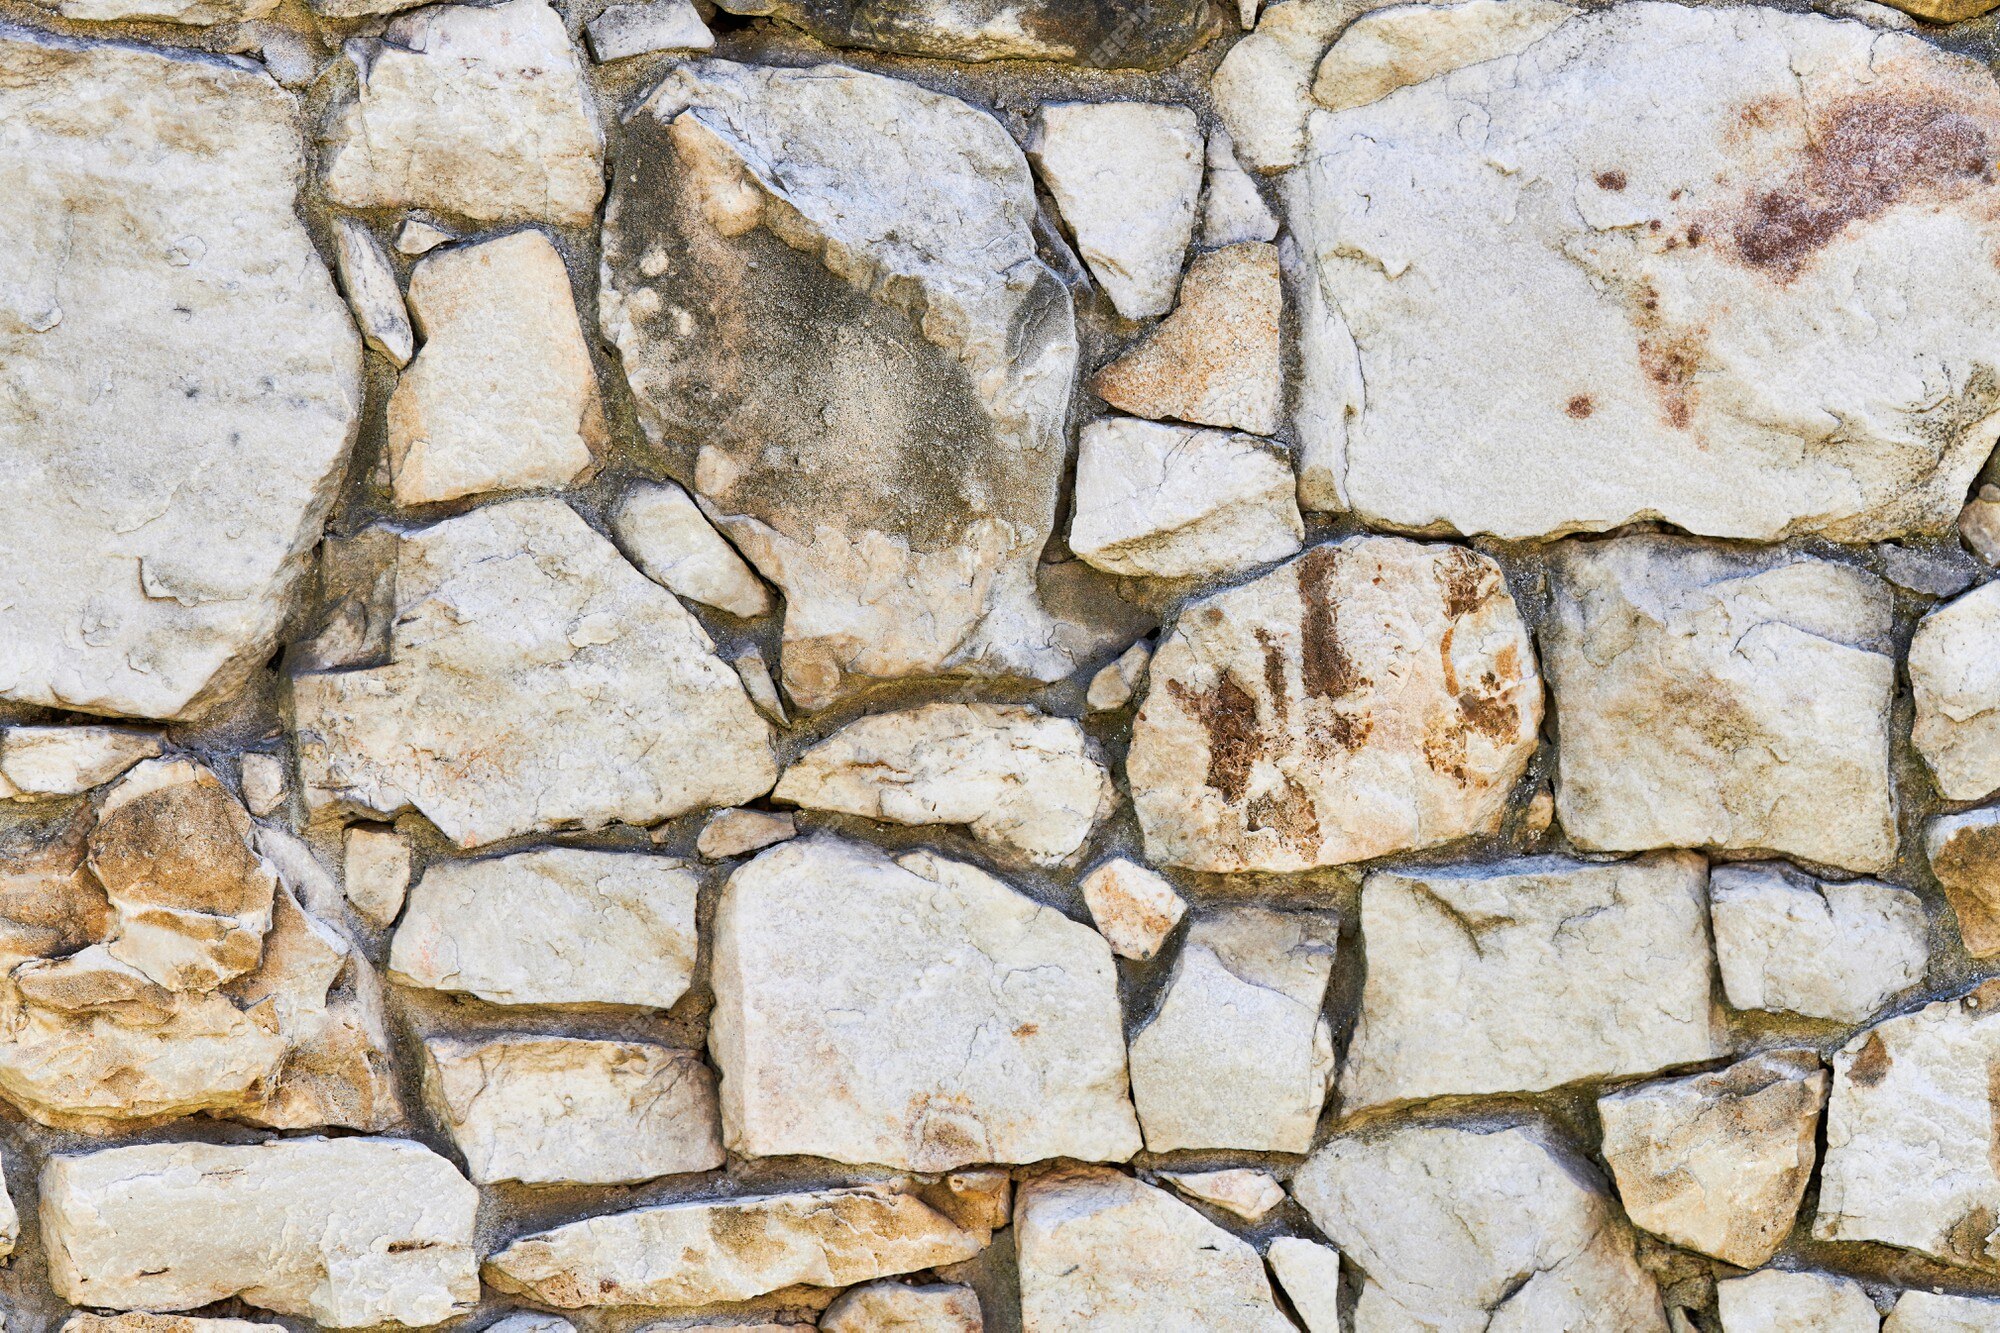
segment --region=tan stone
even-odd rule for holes
[[[361,916],[378,927],[390,926],[402,910],[412,876],[413,852],[409,839],[394,829],[382,826],[354,825],[344,833],[344,889],[347,900]]]
[[[60,1333],[282,1333],[283,1325],[229,1319],[215,1319],[177,1315],[143,1314],[98,1315],[79,1311],[71,1316],[62,1324]]]
[[[882,1280],[851,1289],[829,1305],[817,1324],[822,1333],[982,1333],[984,1323],[978,1295],[971,1287],[948,1284],[913,1284]]]
[[[0,785],[1,793],[18,800],[74,795],[115,779],[136,764],[163,752],[160,733],[140,729],[94,726],[16,726],[0,731]]]
[[[797,835],[796,821],[790,813],[736,808],[716,812],[709,817],[697,838],[697,851],[704,859],[721,860],[744,855],[787,840]]]
[[[680,596],[750,619],[771,613],[775,603],[768,590],[680,487],[672,482],[639,482],[627,489],[609,518],[613,534],[643,573]]]
[[[1179,1192],[1191,1198],[1207,1203],[1248,1221],[1257,1221],[1286,1200],[1282,1185],[1269,1172],[1237,1168],[1201,1172],[1163,1172],[1162,1176]]]
[[[1987,808],[1938,817],[1929,823],[1925,832],[1925,850],[1930,867],[1939,882],[1954,913],[1965,950],[1980,958],[2000,952],[2000,808]]]
[[[356,218],[341,216],[334,218],[337,271],[350,308],[367,345],[385,357],[398,369],[407,366],[414,352],[414,332],[400,286],[383,247],[367,224]]]
[[[1950,801],[1978,801],[2000,785],[2000,665],[2000,585],[1987,584],[1931,611],[1919,622],[1908,648],[1907,667],[1917,709],[1911,738],[1930,769],[1941,794]]]
[[[1320,63],[1312,87],[1313,102],[1335,112],[1377,101],[1399,88],[1423,82],[1471,64],[1511,55],[1533,44],[1576,12],[1571,6],[1548,0],[1469,0],[1465,3],[1442,5],[1402,4],[1361,15],[1343,34]]]
[[[1866,1291],[1855,1281],[1826,1274],[1771,1269],[1716,1283],[1716,1297],[1723,1333],[1878,1333],[1882,1320]]]
[[[1307,1333],[1343,1333],[1340,1318],[1340,1255],[1334,1248],[1297,1237],[1284,1236],[1273,1240],[1265,1259],[1305,1326]]]
[[[289,791],[289,774],[285,760],[279,755],[260,753],[247,753],[239,759],[239,780],[245,806],[252,815],[262,818],[273,815],[283,807]]]
[[[1152,870],[1125,857],[1115,857],[1094,868],[1080,884],[1081,893],[1095,925],[1117,955],[1139,961],[1151,959],[1186,912],[1186,903],[1165,879]]]
[[[1895,1306],[1882,1326],[1882,1333],[2000,1333],[2000,1302],[1982,1298],[1923,1291],[1905,1291],[1899,1295]]]
[[[1960,512],[1958,522],[1959,534],[1964,545],[1990,566],[2000,567],[2000,486],[1985,483]]]
[[[1093,713],[1120,710],[1129,703],[1146,673],[1152,659],[1152,645],[1143,640],[1131,645],[1117,659],[1100,669],[1093,675],[1086,692],[1086,704]]]

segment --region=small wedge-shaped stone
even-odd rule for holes
[[[826,1308],[817,1325],[821,1333],[983,1333],[984,1323],[978,1296],[969,1286],[936,1283],[919,1285],[890,1280],[871,1283],[847,1291]]]
[[[1813,1051],[1791,1050],[1763,1054],[1712,1073],[1620,1091],[1600,1098],[1597,1105],[1604,1132],[1602,1149],[1626,1212],[1635,1224],[1673,1243],[1748,1269],[1766,1262],[1790,1232],[1814,1164],[1816,1131],[1828,1080]]]
[[[365,342],[399,369],[408,364],[414,352],[414,332],[398,281],[383,246],[366,223],[353,217],[339,216],[333,220],[339,280]]]
[[[186,1309],[237,1296],[252,1305],[338,1328],[391,1323],[425,1327],[471,1311],[480,1296],[473,1228],[479,1193],[446,1159],[411,1141],[370,1138],[302,1138],[245,1146],[168,1142],[50,1158],[40,1175],[41,1214],[51,1286],[72,1304],[115,1309]]]
[[[2000,786],[2000,585],[1988,584],[1928,613],[1919,623],[1909,647],[1908,668],[1917,707],[1912,737],[1946,800],[1965,801],[1981,799]]]
[[[945,1186],[916,1186],[892,1182],[837,1189],[679,1203],[598,1216],[516,1240],[487,1260],[484,1272],[489,1286],[559,1308],[632,1305],[682,1307],[748,1299],[795,1285],[840,1287],[956,1262],[974,1256],[990,1242],[992,1222],[968,1212]]]
[[[1339,1311],[1340,1297],[1340,1255],[1330,1247],[1302,1238],[1286,1236],[1275,1239],[1267,1250],[1266,1261],[1309,1333],[1342,1333]]]
[[[387,447],[394,499],[401,505],[419,505],[497,490],[561,487],[592,464],[592,447],[605,443],[605,428],[594,371],[579,327],[566,268],[546,234],[529,228],[494,240],[446,249],[421,259],[411,274],[410,304],[426,344],[399,381],[389,403]]]
[[[2000,1333],[2000,1301],[1914,1290],[1903,1292],[1882,1327],[1882,1333]]]
[[[1496,562],[1465,549],[1375,535],[1321,545],[1251,582],[1188,604],[1153,660],[1148,693],[1135,722],[1127,770],[1149,856],[1156,862],[1206,871],[1295,871],[1374,858],[1498,829],[1508,796],[1532,757],[1542,712],[1541,685],[1529,636]]]
[[[1354,1325],[1361,1332],[1417,1328],[1473,1333],[1488,1329],[1563,1330],[1567,1333],[1664,1333],[1667,1327],[1655,1283],[1635,1261],[1633,1235],[1587,1167],[1554,1146],[1540,1129],[1413,1126],[1378,1135],[1337,1137],[1317,1152],[1293,1179],[1293,1193],[1323,1232],[1366,1274]]]
[[[1118,956],[1139,961],[1150,960],[1186,912],[1186,903],[1165,879],[1142,864],[1117,856],[1092,870],[1079,887],[1096,926]]]
[[[2000,952],[2000,807],[1989,807],[1936,818],[1925,829],[1925,849],[1929,863],[1953,910],[1965,949],[1978,958]]]
[[[1129,703],[1146,673],[1152,658],[1152,644],[1142,640],[1131,645],[1117,659],[1101,668],[1092,677],[1086,691],[1086,704],[1092,712],[1117,711]]]
[[[802,1154],[930,1172],[981,1162],[1021,1163],[1062,1156],[1090,1160],[1126,1160],[1140,1147],[1127,1090],[1125,1053],[1113,958],[1101,936],[970,866],[918,851],[894,861],[868,846],[815,836],[770,849],[731,875],[715,913],[710,1051],[720,1071],[725,1144],[734,1152],[755,1156]]]
[[[937,58],[952,61],[1045,60],[1116,69],[1155,69],[1176,63],[1194,47],[1214,35],[1218,28],[1212,8],[1195,0],[730,0],[719,7],[736,15],[777,15],[829,45]]]
[[[1308,1151],[1334,1068],[1332,1032],[1322,1010],[1334,960],[1338,923],[1329,916],[1245,907],[1201,917],[1191,927],[1157,1015],[1130,1040],[1130,1067],[1134,1098],[1149,1150],[1226,1149],[1300,1153]]]
[[[157,757],[163,750],[159,732],[132,728],[97,726],[14,726],[0,731],[0,794],[18,800],[75,795],[112,780],[143,760]]]
[[[562,225],[590,224],[604,189],[602,140],[577,54],[570,43],[562,17],[543,0],[509,0],[489,7],[442,3],[393,19],[380,39],[361,39],[347,48],[360,84],[356,96],[336,109],[326,131],[326,189],[333,202],[351,208],[413,207],[437,209],[485,222],[540,220]]]
[[[1610,852],[1698,846],[1774,851],[1863,873],[1883,871],[1895,855],[1895,821],[1889,779],[1889,716],[1896,666],[1890,652],[1891,595],[1884,582],[1853,567],[1785,552],[1666,536],[1634,536],[1592,543],[1565,543],[1553,563],[1554,603],[1541,635],[1544,661],[1555,697],[1561,748],[1556,802],[1563,829],[1579,847]]]
[[[711,524],[683,489],[671,482],[637,482],[626,492],[609,518],[614,535],[644,574],[681,596],[749,619],[767,614],[774,608],[769,591]]]
[[[1822,882],[1782,864],[1718,865],[1710,874],[1710,913],[1718,962],[1728,1002],[1737,1009],[1783,1011],[1853,1023],[1862,1022],[1923,978],[1928,960],[1928,918],[1920,898],[1909,890],[1870,880]]]
[[[668,857],[556,847],[484,860],[444,862],[431,867],[413,890],[390,947],[389,968],[392,978],[405,984],[469,993],[498,1004],[624,1004],[668,1008],[687,991],[698,950],[695,913],[698,877],[685,863]]]
[[[704,859],[721,860],[744,855],[789,840],[797,835],[796,821],[790,813],[778,813],[745,808],[717,811],[707,819],[697,839],[697,851]]]
[[[521,1035],[476,1042],[438,1038],[425,1041],[425,1093],[467,1163],[468,1177],[479,1186],[498,1182],[616,1184],[713,1169],[723,1163],[713,1074],[695,1052],[639,1043]]]
[[[1166,1172],[1161,1174],[1179,1193],[1209,1204],[1249,1221],[1258,1220],[1285,1201],[1286,1197],[1282,1186],[1274,1176],[1265,1171],[1238,1168],[1201,1172]]]
[[[1207,174],[1202,203],[1201,242],[1207,246],[1227,246],[1271,241],[1278,235],[1279,223],[1248,172],[1239,163],[1227,131],[1217,127],[1208,137],[1206,150]]]
[[[1854,1280],[1825,1274],[1771,1269],[1716,1283],[1716,1298],[1723,1333],[1878,1333],[1882,1319],[1867,1292]]]
[[[736,804],[767,792],[776,776],[769,729],[699,623],[672,595],[640,574],[565,504],[549,498],[493,504],[401,538],[396,564],[394,637],[388,666],[296,677],[294,683],[301,772],[312,804],[340,801],[386,816],[414,806],[463,848],[531,832],[620,821],[644,826],[704,806]]]
[[[962,824],[997,853],[1052,866],[1077,856],[1095,828],[1114,808],[1117,796],[1107,769],[1078,723],[1019,705],[935,703],[908,710],[861,717],[797,758],[778,781],[772,796],[810,809],[834,811],[909,825]]]

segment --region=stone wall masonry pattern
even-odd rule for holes
[[[448,1326],[469,1333],[1239,1333],[1733,1333],[2000,1330],[2000,99],[1992,0],[1592,0],[0,0],[0,1333],[277,1333]]]

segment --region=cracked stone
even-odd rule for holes
[[[414,332],[398,281],[380,242],[364,221],[341,215],[334,219],[334,235],[339,281],[365,342],[399,369],[409,364],[414,351]]]
[[[984,1323],[978,1296],[971,1287],[949,1284],[910,1284],[894,1281],[880,1281],[853,1288],[836,1299],[821,1316],[817,1327],[824,1333],[983,1333]]]
[[[1209,6],[1194,0],[965,0],[729,0],[720,7],[733,14],[778,16],[828,45],[960,61],[1047,60],[1111,69],[1157,69],[1172,65],[1220,30]]]
[[[1985,957],[2000,951],[2000,808],[1986,808],[1932,819],[1925,830],[1925,854],[1954,914],[1965,949],[1976,957]]]
[[[1259,18],[1257,28],[1231,47],[1210,80],[1210,92],[1218,115],[1244,167],[1267,174],[1297,165],[1304,151],[1306,121],[1314,106],[1309,95],[1316,68],[1332,40],[1354,21],[1359,5],[1321,0],[1288,0],[1270,5]]]
[[[1319,63],[1310,94],[1317,107],[1336,112],[1376,102],[1400,88],[1420,84],[1465,67],[1515,54],[1529,47],[1577,12],[1572,6],[1545,0],[1470,0],[1466,3],[1433,6],[1406,4],[1375,10],[1356,19]]]
[[[1283,1188],[1276,1178],[1267,1172],[1248,1169],[1225,1169],[1205,1172],[1162,1172],[1163,1176],[1178,1192],[1221,1209],[1248,1221],[1257,1221],[1286,1200]]]
[[[398,231],[395,245],[399,253],[408,256],[416,256],[425,254],[441,245],[447,244],[459,239],[456,234],[422,218],[410,217],[404,220]]]
[[[681,596],[746,619],[768,615],[775,605],[768,590],[725,539],[716,531],[685,491],[673,482],[640,482],[631,485],[610,516],[610,527],[621,546],[646,576]]]
[[[1878,1333],[1882,1321],[1871,1298],[1859,1284],[1850,1279],[1825,1274],[1772,1269],[1716,1283],[1716,1297],[1723,1333]]]
[[[1201,244],[1210,247],[1231,246],[1249,242],[1271,242],[1277,235],[1280,225],[1251,177],[1239,163],[1227,131],[1218,127],[1208,135],[1206,150],[1207,177],[1201,207]]]
[[[148,730],[102,726],[13,726],[0,731],[0,793],[17,800],[76,795],[113,780],[143,760],[159,756],[163,748],[160,733]]]
[[[1283,1236],[1272,1241],[1266,1254],[1267,1263],[1309,1333],[1343,1333],[1339,1316],[1340,1294],[1340,1255],[1330,1247],[1302,1238]]]
[[[1817,880],[1782,864],[1716,866],[1710,874],[1710,911],[1718,963],[1729,1004],[1738,1009],[1784,1011],[1850,1023],[1860,1023],[1922,980],[1928,963],[1928,917],[1920,899],[1911,891],[1871,880],[1836,882]]]
[[[1905,1291],[1898,1296],[1897,1303],[1882,1326],[1882,1333],[2000,1333],[2000,1302],[1975,1297],[1955,1296],[1923,1291]]]
[[[388,827],[355,825],[344,832],[344,894],[355,911],[372,924],[383,929],[391,925],[402,910],[412,877],[413,853],[409,839]]]
[[[738,651],[729,660],[753,703],[766,718],[781,725],[789,725],[789,714],[774,682],[761,649],[754,643]]]
[[[2000,787],[2000,699],[2000,601],[2000,584],[1988,584],[1926,614],[1917,626],[1908,650],[1908,669],[1917,708],[1911,738],[1933,774],[1941,795],[1952,801],[1979,800]]]
[[[1186,912],[1186,903],[1167,880],[1148,868],[1125,857],[1114,857],[1092,870],[1080,884],[1081,894],[1094,923],[1118,956],[1138,961],[1151,959]]]

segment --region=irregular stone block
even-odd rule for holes
[[[1269,436],[1279,429],[1283,404],[1280,333],[1282,306],[1278,250],[1270,244],[1240,244],[1198,255],[1187,269],[1176,308],[1136,347],[1092,377],[1090,388],[1110,405],[1140,417],[1178,420]]]
[[[1296,165],[1304,151],[1306,119],[1315,107],[1309,94],[1316,69],[1332,40],[1355,20],[1354,11],[1343,5],[1328,5],[1306,0],[1286,0],[1272,5],[1259,16],[1257,28],[1232,46],[1211,77],[1209,93],[1242,163],[1257,172],[1273,172]]]
[[[1340,1292],[1340,1255],[1330,1247],[1300,1238],[1285,1236],[1273,1240],[1266,1254],[1267,1263],[1309,1333],[1341,1333],[1342,1328],[1339,1316]]]
[[[390,827],[351,826],[344,834],[344,893],[349,902],[358,913],[374,925],[385,928],[392,924],[401,912],[412,877],[413,853],[409,840]]]
[[[679,595],[748,619],[767,615],[774,607],[768,590],[702,514],[683,489],[671,482],[641,482],[629,488],[609,517],[615,537],[646,576]]]
[[[1273,241],[1280,225],[1249,173],[1239,163],[1227,131],[1218,127],[1208,135],[1206,151],[1207,173],[1201,208],[1201,244],[1216,247]]]
[[[2000,681],[2000,586],[1986,585],[1930,612],[1920,621],[1909,645],[1908,669],[1917,707],[1911,738],[1933,774],[1941,795],[1952,801],[1979,800],[2000,787]]]
[[[710,50],[715,39],[690,0],[655,0],[651,3],[609,5],[585,26],[593,57],[600,63],[666,50]]]
[[[1144,866],[1123,857],[1115,857],[1089,872],[1079,887],[1095,925],[1118,956],[1141,961],[1151,959],[1185,913],[1187,904],[1164,878]]]
[[[697,838],[697,852],[707,860],[722,860],[747,854],[795,837],[798,831],[792,814],[738,808],[719,811],[709,817]]]
[[[1960,512],[1958,526],[1962,543],[1989,566],[2000,567],[2000,486],[1984,484]]]
[[[1836,882],[1817,880],[1782,864],[1717,866],[1710,872],[1710,913],[1718,962],[1728,1002],[1737,1009],[1783,1011],[1853,1023],[1864,1021],[1896,996],[1922,981],[1928,961],[1928,918],[1920,899],[1908,890],[1871,880]]]
[[[1219,30],[1211,8],[1192,0],[925,0],[730,0],[720,7],[735,14],[774,15],[805,29],[818,41],[831,45],[964,61],[1027,59],[1059,61],[1106,68],[1160,68],[1174,63]]]
[[[1335,112],[1376,102],[1400,88],[1426,82],[1464,67],[1515,54],[1526,49],[1576,13],[1572,6],[1547,0],[1469,0],[1465,3],[1442,5],[1397,4],[1360,15],[1342,34],[1318,66],[1310,95],[1319,108]]]
[[[261,753],[248,753],[239,758],[239,780],[245,806],[252,815],[262,818],[273,815],[283,807],[289,790],[289,778],[286,762],[281,756]]]
[[[1926,857],[1955,915],[1964,947],[1974,956],[1987,956],[2000,951],[2000,808],[1987,808],[1938,817],[1926,825],[1925,838]]]
[[[1226,1169],[1203,1172],[1163,1172],[1162,1176],[1180,1193],[1209,1204],[1249,1221],[1257,1221],[1286,1200],[1283,1188],[1275,1177],[1266,1172],[1248,1169]]]
[[[1894,1308],[1882,1326],[1883,1333],[1995,1333],[2000,1330],[2000,1302],[1977,1298],[1914,1290],[1901,1293]]]
[[[364,341],[399,369],[409,364],[414,351],[414,332],[399,283],[382,246],[364,221],[339,215],[333,219],[337,266],[340,283]]]
[[[977,1294],[970,1287],[947,1284],[916,1285],[893,1281],[880,1281],[853,1288],[836,1299],[821,1316],[817,1327],[824,1333],[982,1333],[984,1322]]]
[[[96,726],[15,726],[0,730],[0,793],[17,800],[77,795],[116,778],[141,761],[159,756],[163,748],[160,733],[143,729]]]
[[[79,1312],[70,1316],[61,1327],[61,1333],[282,1333],[283,1326],[275,1323],[260,1323],[231,1319],[213,1319],[175,1315],[141,1314],[101,1315]]]
[[[1717,1282],[1716,1297],[1723,1333],[1878,1333],[1882,1319],[1865,1290],[1853,1280],[1825,1274],[1771,1269]]]
[[[1146,673],[1152,658],[1152,646],[1143,640],[1132,645],[1114,661],[1096,672],[1087,687],[1086,704],[1092,712],[1117,711],[1129,703]]]

